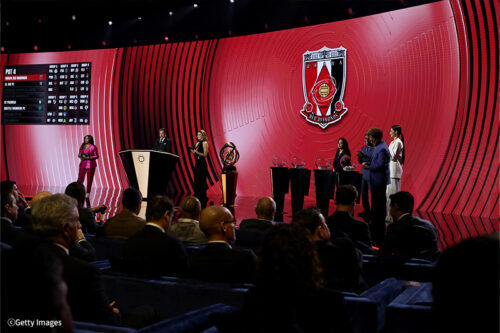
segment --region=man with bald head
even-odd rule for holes
[[[276,204],[274,200],[270,197],[263,197],[259,199],[259,200],[255,209],[257,215],[257,219],[246,219],[241,222],[239,226],[240,230],[250,230],[265,233],[272,228],[275,223],[273,220],[276,212]]]
[[[202,211],[200,219],[200,226],[202,230],[208,238],[208,243],[204,249],[193,251],[190,256],[191,266],[191,276],[198,279],[219,282],[251,282],[255,280],[256,256],[251,250],[237,250],[232,248],[230,244],[235,240],[235,228],[234,217],[228,209],[222,206],[209,206]]]
[[[201,210],[201,203],[195,196],[188,196],[183,199],[180,206],[181,216],[176,222],[170,226],[168,233],[181,240],[186,245],[197,245],[206,244],[208,240],[204,233],[200,230],[199,221]]]

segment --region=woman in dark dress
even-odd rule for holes
[[[342,172],[344,167],[346,166],[350,166],[351,164],[351,155],[348,143],[346,139],[342,137],[341,136],[338,141],[337,149],[333,164],[333,166],[336,172]]]
[[[351,166],[351,155],[348,143],[345,138],[341,137],[338,141],[337,149],[335,157],[333,162],[333,166],[336,173],[335,184],[336,182],[337,187],[344,185],[343,176],[344,172],[343,168],[347,166]]]
[[[208,188],[207,182],[208,172],[208,168],[206,158],[208,154],[208,147],[207,134],[202,128],[197,134],[197,143],[195,147],[191,150],[195,157],[194,178],[194,182],[193,186],[194,190],[194,196],[198,198],[200,201],[202,208],[205,208],[208,201],[206,192]]]
[[[315,243],[309,231],[296,223],[275,225],[267,234],[260,247],[256,281],[255,286],[250,288],[246,295],[242,310],[224,318],[215,316],[216,325],[220,333],[231,332],[352,332],[352,326],[340,292],[330,289],[325,289],[320,258],[317,252]]]

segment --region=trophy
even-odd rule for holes
[[[220,157],[224,167],[221,174],[221,180],[223,199],[223,205],[231,211],[233,215],[235,215],[234,208],[236,193],[237,182],[237,178],[238,174],[234,165],[238,162],[239,158],[239,153],[236,146],[233,142],[228,142],[220,149]]]
[[[232,142],[228,142],[221,148],[220,153],[220,157],[223,164],[224,165],[223,172],[228,171],[235,171],[236,169],[234,165],[238,162],[239,158],[239,152],[236,147],[236,145]]]

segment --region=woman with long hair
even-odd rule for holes
[[[83,184],[86,173],[87,175],[87,180],[86,197],[88,197],[90,193],[95,172],[96,167],[97,165],[96,161],[99,157],[98,154],[98,150],[94,143],[94,138],[90,135],[86,135],[83,142],[80,147],[78,156],[81,161],[79,167],[78,182]]]
[[[345,184],[344,177],[344,167],[351,166],[351,154],[347,140],[342,137],[338,139],[337,148],[335,156],[333,163],[333,167],[335,172],[335,184],[337,188]]]
[[[323,269],[314,239],[309,230],[296,223],[284,223],[275,226],[267,233],[262,242],[259,253],[257,268],[257,279],[255,285],[247,291],[242,311],[230,316],[225,316],[220,322],[216,324],[220,332],[345,332],[352,331],[351,323],[343,302],[343,297],[341,293],[333,290],[324,288]]]
[[[401,126],[397,125],[393,125],[390,130],[390,135],[393,140],[391,142],[388,148],[390,153],[390,161],[389,165],[390,173],[390,184],[387,185],[386,194],[386,198],[389,198],[391,195],[401,191],[401,178],[403,170],[402,166],[405,160],[404,139]],[[389,200],[387,200],[387,207],[389,212]],[[388,214],[388,218],[390,221],[390,214]]]
[[[208,167],[206,159],[208,152],[209,147],[207,139],[207,133],[202,129],[197,132],[197,143],[195,147],[190,150],[195,155],[194,178],[194,182],[193,186],[194,190],[194,196],[200,200],[201,205],[202,209],[206,207],[208,200],[206,192],[208,189],[207,181],[208,175]]]
[[[341,137],[338,141],[337,148],[333,164],[334,169],[338,172],[342,172],[344,167],[346,166],[350,166],[351,164],[351,154],[347,140],[345,138]]]

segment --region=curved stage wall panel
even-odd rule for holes
[[[159,129],[164,126],[173,143],[173,152],[182,157],[176,171],[172,190],[179,195],[192,193],[193,158],[186,148],[194,145],[196,131],[204,127],[210,138],[209,177],[211,194],[219,194],[221,166],[217,151],[228,141],[234,142],[240,150],[238,196],[271,195],[269,168],[274,154],[278,154],[288,161],[295,155],[305,160],[306,167],[314,168],[316,157],[333,158],[339,136],[348,139],[355,163],[355,152],[361,148],[365,132],[374,125],[384,130],[384,140],[390,142],[389,129],[394,124],[401,124],[405,136],[406,158],[401,188],[414,193],[419,211],[430,214],[441,213],[499,219],[498,158],[499,118],[498,94],[499,55],[498,18],[500,13],[498,1],[462,1],[454,0],[434,3],[356,19],[263,34],[214,40],[83,51],[1,55],[1,65],[42,64],[73,62],[92,62],[92,76],[90,125],[57,126],[53,125],[2,125],[2,179],[9,178],[25,185],[64,186],[77,178],[78,163],[77,151],[85,133],[95,137],[100,153],[94,186],[100,188],[124,188],[127,183],[118,155],[120,149],[151,147]],[[303,53],[324,48],[346,48],[344,102],[347,111],[340,120],[324,128],[308,122],[300,112],[305,104],[303,81]],[[441,231],[453,234],[476,234],[482,231],[462,230],[461,222],[456,222],[457,230]],[[485,231],[499,230],[497,223],[492,223]]]

